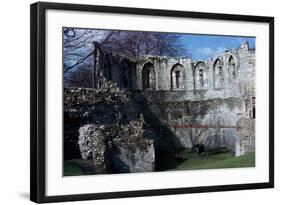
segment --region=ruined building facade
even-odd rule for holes
[[[189,58],[158,56],[144,56],[139,59],[138,62],[130,60],[130,59],[107,53],[103,53],[98,49],[95,50],[95,57],[96,64],[95,77],[95,83],[97,88],[103,85],[104,80],[111,80],[117,83],[120,89],[150,91],[186,91],[187,95],[189,91],[214,91],[218,95],[223,92],[232,91],[240,84],[238,83],[247,81],[251,87],[251,95],[254,95],[255,79],[255,50],[249,48],[248,43],[243,43],[240,48],[236,49],[228,50],[214,57],[204,61],[198,60],[193,60]]]
[[[245,111],[247,116],[253,118],[254,113],[253,109],[255,101],[255,49],[249,49],[248,43],[242,43],[240,48],[228,50],[214,57],[204,61],[178,57],[154,56],[143,56],[136,62],[124,57],[107,53],[103,53],[97,48],[94,53],[95,64],[94,83],[96,88],[102,87],[105,81],[112,81],[116,83],[120,89],[132,91],[141,91],[145,93],[150,92],[160,92],[170,96],[172,100],[175,95],[180,94],[180,100],[190,100],[194,101],[207,100],[217,98],[242,97],[245,101]]]
[[[255,50],[249,48],[248,43],[242,43],[240,48],[228,50],[207,60],[193,60],[189,58],[158,56],[143,56],[137,61],[110,53],[105,53],[97,46],[94,51],[94,85],[96,89],[101,89],[108,81],[115,82],[120,92],[127,92],[130,99],[120,115],[124,121],[137,119],[141,115],[144,119],[145,135],[153,141],[156,152],[172,148],[191,148],[198,144],[204,144],[207,149],[212,149],[224,147],[234,152],[237,156],[254,151],[255,145]],[[111,119],[112,114],[106,114],[110,109],[102,111],[107,121]],[[91,119],[101,118],[101,112]],[[103,118],[96,121],[101,123]],[[249,125],[249,127],[240,127],[244,125]]]

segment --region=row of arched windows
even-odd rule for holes
[[[236,79],[237,75],[237,67],[233,56],[230,56],[228,62],[228,63],[225,67],[223,63],[219,58],[214,61],[213,68],[213,85],[215,89],[219,89],[223,87],[225,81],[225,77],[224,72],[228,71],[229,80],[232,81]],[[171,90],[184,90],[186,87],[186,73],[183,66],[178,63],[172,67],[170,75],[171,83]],[[194,68],[194,79],[195,79],[194,83],[195,89],[206,89],[210,87],[208,79],[208,69],[204,62],[199,61]],[[156,87],[156,78],[154,66],[152,63],[148,62],[143,66],[142,73],[142,84],[143,90],[154,90]]]

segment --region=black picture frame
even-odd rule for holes
[[[270,188],[274,188],[274,18],[262,16],[236,15],[212,13],[195,12],[134,8],[117,7],[90,5],[75,4],[55,3],[39,2],[31,5],[30,10],[30,30],[30,44],[31,52],[30,57],[31,67],[30,76],[31,74],[30,89],[30,106],[31,110],[30,117],[30,130],[31,134],[30,139],[30,199],[35,202],[39,203],[84,200],[91,200],[117,198],[161,195],[180,194],[204,192],[211,192],[252,189]],[[138,15],[149,15],[153,16],[189,18],[200,19],[206,19],[253,22],[261,22],[269,25],[269,104],[269,166],[269,181],[261,183],[237,184],[183,188],[171,188],[167,189],[132,191],[101,193],[77,194],[72,195],[46,196],[46,192],[45,188],[46,184],[45,176],[46,176],[45,154],[46,136],[45,118],[46,114],[46,85],[45,76],[46,72],[45,63],[45,43],[46,35],[45,31],[46,21],[46,11],[49,9],[58,10],[114,13]]]

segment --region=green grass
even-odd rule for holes
[[[231,152],[218,153],[207,156],[199,156],[198,154],[187,151],[181,151],[172,156],[160,156],[156,165],[156,171],[175,170],[185,170],[208,169],[228,168],[251,167],[255,167],[255,154],[253,153],[247,154],[239,157],[235,157]]]
[[[215,162],[210,164],[206,164],[205,166],[202,166],[202,169],[207,169],[224,168],[231,168],[248,167],[255,167],[255,155],[254,153],[250,153],[242,156],[236,157],[234,157],[227,159]]]
[[[77,163],[69,161],[64,161],[64,176],[71,176],[84,175],[83,171],[81,169],[77,164]]]
[[[251,167],[255,167],[255,153],[247,154],[236,158],[233,154],[229,152],[215,153],[208,156],[199,156],[198,154],[187,151],[179,151],[173,156],[161,155],[156,157],[156,171],[180,170],[188,170],[211,169],[228,168]],[[64,176],[71,176],[86,175],[81,169],[78,164],[74,161],[64,161]]]

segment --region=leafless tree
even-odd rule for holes
[[[112,31],[108,31],[88,29],[65,28],[64,28],[63,32],[64,60],[64,73],[66,73],[76,68],[80,65],[86,63],[90,64],[92,59],[91,58],[93,53],[92,44],[93,41],[97,41],[101,43],[101,44],[107,41],[113,33]]]
[[[102,48],[105,50],[129,57],[137,60],[143,55],[157,55],[178,56],[182,56],[187,55],[187,51],[181,42],[181,36],[177,34],[164,33],[150,32],[137,32],[119,31],[121,32],[116,32],[112,34],[111,38],[103,44]]]

